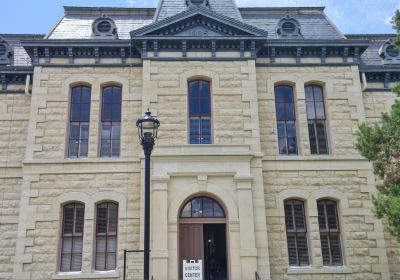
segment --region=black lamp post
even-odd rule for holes
[[[153,148],[157,137],[157,133],[160,123],[156,118],[152,116],[150,111],[148,109],[144,116],[137,120],[136,124],[138,131],[139,138],[143,147],[144,152],[145,156],[145,199],[144,203],[145,209],[144,216],[144,280],[150,280],[149,273],[150,240],[150,162],[151,152]]]

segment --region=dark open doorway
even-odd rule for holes
[[[202,261],[202,280],[228,280],[227,236],[226,217],[222,207],[213,199],[206,197],[195,197],[186,203],[182,209],[180,214],[179,237],[179,270],[180,279],[186,279],[183,275],[183,262],[187,263],[193,261],[195,262]]]
[[[226,239],[225,224],[203,224],[204,238],[204,266],[205,280],[227,280],[227,267],[226,244]]]

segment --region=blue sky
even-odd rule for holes
[[[400,0],[295,0],[236,0],[239,7],[262,6],[325,6],[327,14],[343,33],[394,33],[390,23],[390,19],[396,9],[400,9]],[[110,6],[133,7],[155,7],[158,0],[16,0],[10,1],[2,0],[2,12],[0,18],[0,33],[47,33],[63,14],[63,6]]]

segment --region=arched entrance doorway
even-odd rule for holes
[[[188,200],[180,212],[179,221],[179,259],[180,279],[186,279],[183,274],[183,261],[188,262],[192,260],[196,261],[201,260],[203,264],[203,280],[228,280],[228,268],[226,226],[226,215],[221,205],[211,197],[201,196]]]

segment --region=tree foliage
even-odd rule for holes
[[[383,180],[383,184],[378,187],[378,194],[373,197],[374,211],[375,215],[379,218],[384,218],[387,222],[387,231],[400,241],[400,102],[396,101],[392,108],[392,112],[382,114],[382,119],[375,124],[371,125],[363,124],[359,126],[359,130],[356,147],[362,155],[373,162],[374,172],[379,178]],[[400,47],[400,10],[397,10],[392,20],[393,26],[397,33],[395,44]],[[394,86],[392,91],[400,95],[400,82]]]
[[[396,45],[400,47],[400,10],[397,10],[395,13],[395,14],[392,19],[392,23],[393,27],[396,31],[397,32],[397,36],[395,42]]]

